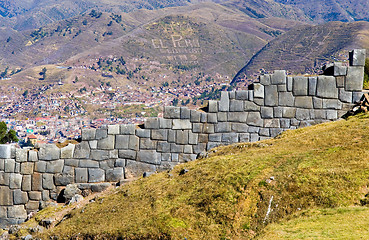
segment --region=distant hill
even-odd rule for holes
[[[300,26],[285,33],[279,37],[271,41],[256,54],[251,59],[244,68],[241,69],[233,80],[234,82],[238,81],[246,75],[250,77],[255,73],[257,73],[262,69],[268,72],[278,69],[284,69],[288,70],[292,73],[314,73],[318,67],[327,62],[334,60],[347,59],[345,53],[349,50],[356,48],[365,48],[369,49],[369,22],[363,22],[346,23],[338,22],[332,22],[330,23],[313,26]]]

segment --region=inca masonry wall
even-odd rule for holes
[[[365,50],[353,50],[350,54],[350,66],[344,66],[340,63],[334,63],[326,72],[332,71],[330,75],[324,75],[308,77],[304,76],[287,77],[285,71],[279,70],[273,74],[260,76],[259,82],[253,84],[253,90],[222,92],[220,101],[210,101],[204,111],[193,110],[183,107],[164,107],[164,118],[148,118],[142,126],[130,125],[111,125],[97,129],[82,129],[82,142],[76,145],[71,144],[60,149],[54,145],[44,145],[38,150],[16,149],[9,145],[0,145],[0,228],[23,222],[31,211],[37,211],[43,202],[57,199],[60,192],[68,184],[77,183],[79,188],[98,191],[106,187],[111,182],[117,182],[125,178],[141,176],[143,172],[153,172],[169,169],[180,163],[195,160],[198,154],[220,145],[224,145],[240,142],[252,142],[276,136],[285,130],[298,128],[337,119],[344,115],[361,98],[364,73]]]

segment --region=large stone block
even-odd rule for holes
[[[214,142],[221,142],[222,138],[222,133],[215,133],[213,134],[209,134],[209,141]]]
[[[283,107],[274,107],[273,112],[274,119],[275,118],[282,118],[283,116]]]
[[[98,161],[90,160],[86,160],[88,159],[79,161],[79,163],[78,167],[85,168],[99,168],[99,163]]]
[[[144,128],[147,129],[159,129],[160,127],[160,125],[159,118],[147,118],[144,123]]]
[[[217,118],[218,122],[224,122],[228,121],[228,116],[227,112],[218,112],[217,114]]]
[[[27,217],[27,212],[24,206],[25,205],[16,205],[14,206],[8,207],[8,218],[13,218],[26,219]]]
[[[228,112],[229,110],[229,100],[230,102],[228,92],[224,91],[221,92],[221,97],[219,103],[219,111],[222,112]]]
[[[19,189],[21,188],[22,180],[22,175],[20,174],[15,173],[11,173],[10,175],[9,182],[10,180],[9,185],[9,187],[12,189]]]
[[[264,127],[269,128],[280,128],[280,123],[279,119],[265,119],[264,122]]]
[[[117,136],[113,135],[109,135],[105,138],[100,140],[98,140],[97,148],[100,149],[106,150],[110,150],[114,149],[115,145],[115,137]]]
[[[190,121],[188,120],[177,119],[173,119],[173,125],[172,129],[177,130],[183,130],[188,129],[188,130],[192,128],[192,125]]]
[[[165,106],[164,109],[164,115],[163,113],[164,118],[171,119],[179,119],[180,117],[180,109],[179,107],[169,106]]]
[[[339,100],[343,102],[350,103],[352,102],[352,92],[348,92],[341,88],[339,90]]]
[[[88,142],[86,141],[82,141],[82,142],[76,145],[75,144],[74,158],[81,159],[88,159],[90,156],[90,147]]]
[[[296,111],[296,119],[299,120],[309,120],[310,118],[310,114],[309,109],[302,109],[298,108]]]
[[[330,120],[336,120],[338,119],[338,115],[336,110],[328,110],[326,111],[327,115],[327,119]]]
[[[9,206],[13,205],[13,196],[12,191],[8,188],[10,187],[4,186],[0,186],[0,206]]]
[[[235,99],[238,100],[248,100],[248,91],[246,90],[239,90],[234,94],[236,94]]]
[[[195,145],[193,144],[198,144],[198,134],[194,133],[191,131],[189,131],[189,144]]]
[[[168,134],[168,130],[166,129],[159,129],[157,130],[152,130],[151,133],[151,139],[156,140],[167,140]]]
[[[345,83],[345,90],[348,91],[362,91],[363,87],[364,72],[364,68],[362,67],[349,67],[348,70]]]
[[[200,120],[201,123],[206,123],[207,122],[207,118],[208,114],[206,113],[201,113]]]
[[[164,142],[158,142],[157,147],[157,151],[160,152],[166,153],[170,153],[170,143],[166,142],[162,141]]]
[[[168,140],[166,140],[170,143],[174,143],[176,140],[176,130],[169,130],[168,135]],[[196,131],[197,130],[197,126],[201,126],[202,128],[202,124],[193,123],[195,124],[193,124],[194,126],[194,130],[192,131]]]
[[[108,125],[108,134],[111,135],[115,135],[120,134],[120,126],[118,125]]]
[[[196,154],[179,154],[179,162],[184,163],[196,160]]]
[[[317,95],[318,97],[329,98],[338,98],[338,90],[336,86],[336,82],[335,77],[331,76],[318,76],[317,85]]]
[[[313,104],[312,97],[304,96],[299,96],[295,98],[295,107],[300,108],[312,109],[313,108]]]
[[[176,132],[176,143],[179,144],[184,144],[182,145],[188,144],[188,142],[189,130],[179,130],[177,131]]]
[[[27,160],[28,154],[28,150],[26,149],[16,149],[16,162],[27,162],[28,158]]]
[[[137,159],[139,162],[143,162],[156,165],[160,165],[161,159],[161,157],[159,153],[158,153],[154,150],[142,150],[137,153]]]
[[[142,138],[141,140],[140,138],[140,149],[150,150],[151,149],[156,149],[157,145],[157,141],[153,141],[150,139],[146,138]]]
[[[22,163],[21,164],[21,174],[32,174],[34,170],[34,163],[32,162],[24,162]]]
[[[88,181],[88,171],[87,173],[88,169],[86,168],[75,168],[75,182],[78,183],[87,183]]]
[[[229,112],[228,115],[228,121],[231,122],[246,122],[248,117],[248,114],[251,114],[247,112]]]
[[[13,197],[14,205],[18,205],[25,204],[28,202],[28,196],[27,192],[24,192],[19,189],[15,189],[13,193]]]
[[[336,82],[337,88],[344,88],[346,79],[346,76],[337,76],[336,78]]]
[[[244,111],[248,112],[255,111],[257,112],[260,111],[260,106],[256,105],[254,102],[248,101],[244,101]]]
[[[97,142],[99,141],[95,140],[91,140],[93,141],[89,141],[90,150],[91,149],[97,149]]]
[[[278,106],[278,95],[277,86],[275,85],[271,85],[269,86],[265,86],[265,105],[268,106]]]
[[[227,122],[220,122],[222,123],[215,124],[215,132],[217,133],[221,132],[222,133],[230,132],[231,130],[231,123]]]
[[[263,121],[259,112],[250,112],[248,115],[246,124],[253,126],[257,126],[262,127],[263,125]]]
[[[195,110],[191,110],[191,114],[190,121],[195,123],[199,123],[200,122],[201,114],[200,112]]]
[[[141,175],[145,172],[155,172],[156,170],[156,166],[152,164],[142,163],[144,162],[139,162],[128,160],[126,165],[125,170],[124,168],[126,178],[133,178],[143,176]]]
[[[260,84],[265,85],[270,85],[271,83],[271,78],[269,74],[264,74],[266,75],[261,75],[259,76],[259,80]]]
[[[11,145],[1,144],[0,147],[0,159],[10,159],[11,157],[11,150],[12,152],[11,147],[12,149]]]
[[[339,100],[335,99],[323,99],[323,108],[326,109],[335,109],[339,110],[342,109],[342,104]]]
[[[65,159],[64,162],[65,166],[76,167],[78,167],[80,160],[76,159]],[[81,161],[83,161],[82,159]]]
[[[264,86],[261,84],[259,84],[255,83],[254,86],[254,98],[264,98]]]
[[[293,78],[293,95],[298,96],[304,96],[308,95],[308,78],[306,77],[301,76],[297,76]]]
[[[47,162],[46,167],[46,172],[49,173],[61,173],[63,170],[64,164],[64,160],[55,160],[57,161],[53,161]]]
[[[103,182],[105,179],[105,171],[101,169],[95,168],[90,168],[92,169],[88,169],[88,182],[90,183]]]
[[[180,118],[183,119],[190,119],[190,110],[186,107],[181,107],[180,114]]]
[[[207,103],[208,112],[210,113],[214,113],[218,112],[218,101],[214,100],[209,100]]]
[[[117,167],[125,167],[126,165],[126,159],[116,159],[115,164],[114,166]]]
[[[208,114],[207,121],[209,123],[216,123],[218,122],[217,118],[217,114],[215,113],[208,113],[207,116]]]
[[[244,110],[243,103],[243,101],[239,100],[231,100],[230,102],[230,106],[229,108],[230,112],[240,112]]]
[[[141,138],[150,138],[151,136],[151,130],[149,129],[136,129],[136,136],[137,136]],[[125,136],[125,138],[123,138],[119,141],[124,141],[126,144],[128,149],[128,136]],[[170,127],[171,125],[171,120],[169,119],[164,119],[160,118],[160,120],[164,120],[169,121],[170,123]],[[160,124],[160,128],[165,128],[161,126],[163,125],[162,124]],[[116,144],[118,140],[116,137]],[[159,121],[161,122],[163,121]]]
[[[271,76],[271,84],[275,84],[278,85],[282,84],[286,84],[286,71],[284,70],[275,70],[273,74]]]
[[[362,97],[363,93],[364,92],[352,92],[352,103],[356,103],[360,101]]]
[[[62,159],[66,159],[73,158],[75,147],[75,145],[70,143],[68,145],[62,148],[61,149],[61,157]]]
[[[42,177],[42,185],[43,189],[51,190],[55,188],[54,182],[54,178],[53,174],[43,174]]]
[[[52,144],[44,144],[40,149],[38,153],[38,159],[41,160],[56,160],[60,158],[60,150],[56,145]]]
[[[366,49],[354,49],[354,50],[349,52],[349,62],[350,66],[364,66],[365,64],[366,53]]]
[[[43,190],[42,185],[42,175],[38,173],[34,173],[32,176],[32,185],[31,187],[32,191],[41,191]]]
[[[22,181],[22,185],[21,190],[24,191],[31,191],[32,176],[30,175],[23,175]]]
[[[116,138],[115,143],[115,148],[118,149],[128,149],[129,145],[129,141],[130,135],[116,135],[115,138]],[[145,130],[149,132],[151,131],[149,130]]]
[[[239,142],[249,142],[250,136],[250,134],[248,133],[240,133],[239,136]]]
[[[172,127],[172,120],[170,119],[159,118],[159,123],[160,129],[171,129]],[[137,136],[137,131],[136,134]]]
[[[117,168],[109,169],[106,172],[106,181],[111,182],[117,182],[123,179],[124,179],[124,172],[122,167]]]
[[[90,140],[94,140],[96,137],[96,129],[82,129],[82,140],[85,141]]]
[[[96,130],[96,134],[95,139],[98,140],[106,138],[108,135],[107,127],[105,126],[101,126],[101,128],[97,129]]]
[[[248,132],[248,125],[244,123],[232,123],[232,131],[236,132],[237,133],[244,133]]]
[[[261,117],[265,119],[272,118],[273,118],[274,114],[273,108],[271,107],[261,107]]]
[[[342,66],[344,65],[340,62],[335,62],[334,65],[334,76],[345,76],[347,73],[347,68],[346,66]]]
[[[292,92],[293,90],[293,77],[287,77],[286,81],[287,79],[286,87],[288,92]]]
[[[120,126],[120,134],[123,135],[133,135],[135,134],[136,126],[137,125],[131,124],[123,124],[121,125]]]
[[[91,150],[91,159],[94,160],[100,161],[105,160],[110,158],[110,154],[109,151],[105,150]]]
[[[170,152],[175,153],[183,153],[184,149],[184,146],[182,145],[178,145],[174,143],[171,143],[170,146],[170,150],[171,148]]]
[[[5,159],[4,162],[4,168],[5,172],[10,173],[14,173],[15,171],[15,160],[13,159]]]
[[[317,81],[317,77],[309,77],[308,80],[308,94],[311,96],[315,96],[316,94]]]
[[[284,109],[283,107],[282,117],[287,118],[294,118],[296,115],[296,108],[290,107],[285,107]]]

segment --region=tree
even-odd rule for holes
[[[13,130],[12,129],[8,131],[7,126],[5,122],[0,122],[0,144],[12,143],[13,142],[18,142],[19,140],[16,135],[16,132]]]

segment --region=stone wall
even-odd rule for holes
[[[240,142],[251,142],[277,136],[282,131],[338,119],[348,111],[361,97],[365,58],[365,50],[354,50],[350,55],[350,66],[344,66],[339,63],[332,64],[325,71],[328,75],[312,76],[286,76],[285,71],[280,70],[268,75],[261,75],[258,83],[254,83],[251,90],[223,92],[219,101],[209,101],[207,107],[201,110],[193,110],[183,107],[164,107],[164,118],[148,118],[142,126],[130,125],[111,125],[96,129],[82,129],[82,142],[76,145],[71,144],[60,149],[54,145],[44,145],[39,150],[16,149],[9,145],[0,145],[0,227],[23,222],[29,212],[38,210],[42,203],[51,199],[57,200],[63,188],[68,184],[77,183],[79,188],[98,191],[107,186],[107,182],[117,182],[122,179],[141,176],[143,172],[153,172],[169,169],[180,163],[195,160],[198,154],[220,145],[224,145]]]

